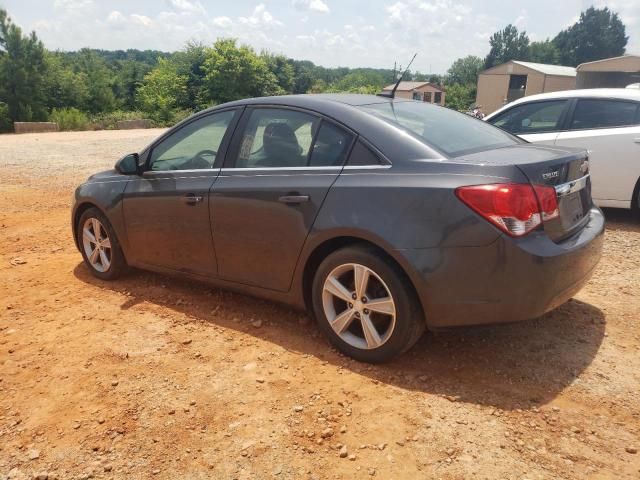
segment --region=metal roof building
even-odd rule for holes
[[[444,105],[446,92],[437,85],[427,82],[401,81],[397,89],[395,96],[398,98],[405,98],[443,105]],[[394,87],[394,84],[386,86],[383,90],[383,92],[391,92]]]
[[[478,77],[476,104],[481,106],[482,110],[485,114],[491,113],[506,104],[519,98],[534,94],[564,90],[576,89],[576,69],[572,67],[542,64],[514,60],[492,67],[480,73]]]
[[[636,83],[640,83],[640,56],[636,55],[623,55],[625,56],[616,57],[584,63],[577,66],[577,74],[576,87],[580,89],[585,88],[623,88],[630,84]]]

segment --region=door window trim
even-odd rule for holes
[[[214,172],[220,170],[229,149],[228,148],[242,113],[244,110],[244,106],[237,107],[231,107],[205,111],[188,118],[174,126],[157,139],[148,147],[144,153],[143,175],[147,174],[176,173]],[[164,141],[192,123],[200,120],[204,118],[229,111],[233,111],[234,113],[221,142],[213,164],[209,168],[197,169],[189,169],[158,171],[151,170],[150,162],[154,149]]]
[[[617,98],[593,97],[575,97],[574,101],[570,112],[566,119],[566,127],[562,132],[575,132],[597,130],[617,129],[624,128],[640,127],[640,102],[634,100]],[[632,103],[636,103],[636,111],[633,124],[627,125],[607,126],[588,128],[571,128],[577,106],[579,102],[586,100],[597,100],[611,102]]]
[[[350,128],[343,124],[333,120],[333,119],[313,110],[286,105],[274,104],[256,104],[252,105],[247,105],[236,125],[233,137],[227,150],[227,155],[220,171],[228,173],[235,171],[245,172],[258,171],[316,171],[320,170],[331,171],[338,171],[344,169],[346,164],[359,135]],[[312,116],[317,120],[317,128],[313,135],[312,141],[310,145],[308,162],[323,122],[326,122],[342,130],[351,135],[351,142],[346,151],[345,157],[341,165],[337,166],[311,166],[289,167],[236,167],[240,151],[241,143],[253,111],[260,109],[274,109],[295,111]]]

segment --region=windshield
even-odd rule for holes
[[[449,156],[454,157],[474,152],[513,145],[520,143],[517,139],[505,132],[484,122],[447,108],[419,102],[389,102],[359,106],[359,108],[411,133],[430,146]]]

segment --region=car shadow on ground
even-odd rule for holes
[[[608,230],[612,230],[628,232],[636,232],[640,233],[640,220],[636,219],[631,211],[627,209],[607,208],[602,208],[606,221],[606,227]]]
[[[277,304],[213,288],[205,284],[134,270],[117,282],[104,282],[92,276],[84,264],[80,263],[73,272],[80,281],[128,295],[120,308],[128,309],[142,303],[159,305],[183,314],[201,325],[214,325],[242,332],[279,345],[289,351],[312,355],[331,364],[348,369],[374,380],[413,391],[442,395],[452,400],[492,406],[505,410],[530,407],[548,403],[579,376],[593,360],[602,342],[605,328],[605,316],[599,309],[589,304],[572,300],[538,319],[514,324],[457,329],[426,334],[411,350],[392,362],[384,365],[367,365],[348,359],[332,349],[324,339],[316,325],[304,314]],[[257,320],[263,321],[260,329],[252,325]]]

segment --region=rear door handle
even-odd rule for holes
[[[309,201],[310,197],[307,195],[287,195],[279,197],[279,202],[289,204],[300,204]]]
[[[640,136],[639,138],[635,138],[634,141],[636,143],[640,143]]]
[[[182,197],[182,201],[187,204],[190,205],[195,205],[203,201],[203,196],[201,196],[193,194],[187,194]]]

